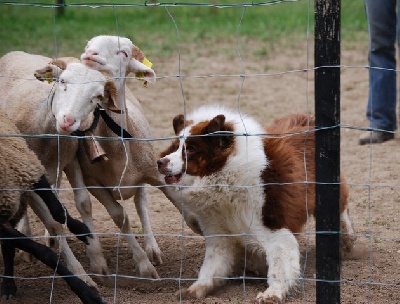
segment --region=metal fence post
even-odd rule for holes
[[[322,304],[340,303],[340,273],[341,267],[340,244],[340,211],[339,207],[340,187],[340,88],[340,0],[315,0],[315,114],[316,136],[316,207],[315,211],[316,221],[316,302]]]

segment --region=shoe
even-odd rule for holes
[[[359,145],[372,144],[378,143],[382,143],[389,140],[394,139],[394,135],[393,133],[381,132],[373,131],[369,131],[371,132],[367,132],[359,137]]]

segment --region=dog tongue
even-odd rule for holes
[[[165,176],[165,182],[168,184],[175,184],[179,182],[180,181],[180,177],[178,176]]]

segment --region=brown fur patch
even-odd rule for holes
[[[270,124],[269,129],[270,132],[276,130],[274,131],[286,130],[290,129],[294,127],[301,127],[301,126],[305,127],[310,126],[308,127],[313,128],[315,124],[315,120],[314,116],[305,114],[290,114],[285,116],[276,119]]]
[[[266,130],[267,134],[300,133],[278,138],[264,138],[264,145],[265,152],[270,163],[269,167],[262,172],[262,179],[267,184],[264,188],[266,198],[266,202],[263,208],[263,220],[265,225],[272,229],[287,228],[296,233],[301,231],[307,220],[307,216],[314,215],[315,201],[315,134],[307,132],[309,129],[308,124],[310,121],[306,115],[288,115],[273,122]],[[348,192],[348,186],[342,184],[340,190],[340,212],[343,212],[347,204]],[[313,120],[310,129],[313,129],[314,124]],[[344,182],[342,175],[340,182]],[[306,127],[303,123],[307,121]]]
[[[210,175],[220,170],[225,164],[228,157],[234,152],[234,137],[228,133],[228,132],[233,132],[233,127],[230,123],[226,123],[218,116],[210,121],[204,121],[190,128],[190,133],[192,137],[187,138],[185,143],[186,149],[183,149],[183,159],[187,159],[187,174],[201,177]],[[209,133],[218,132],[227,132],[227,133],[222,135],[214,135]],[[195,137],[207,134],[211,135],[199,137]]]
[[[233,132],[233,125],[230,123],[225,123],[225,116],[219,115],[210,121],[205,121],[195,125],[190,128],[190,132],[191,136],[186,139],[184,147],[182,151],[182,159],[187,162],[187,166],[183,166],[186,170],[187,174],[201,177],[210,175],[220,170],[224,166],[229,155],[233,153],[234,149],[234,136],[228,133]],[[173,121],[174,130],[177,135],[183,130],[185,122],[183,114],[176,116]],[[166,150],[160,153],[160,157],[163,157],[178,150],[179,144],[179,140],[174,140]],[[226,134],[218,135],[210,134],[208,133],[221,132]],[[190,125],[191,121],[186,121],[186,125]]]

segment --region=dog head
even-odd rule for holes
[[[173,120],[173,126],[175,133],[180,138],[173,141],[171,145],[163,152],[161,153],[161,157],[158,161],[158,169],[161,174],[165,175],[165,182],[168,184],[186,183],[185,178],[190,179],[190,177],[201,177],[212,175],[223,168],[228,158],[235,151],[235,138],[233,135],[234,128],[233,123],[226,122],[226,118],[223,114],[219,114],[209,119],[193,119],[189,116],[186,120],[184,115],[177,115]]]

